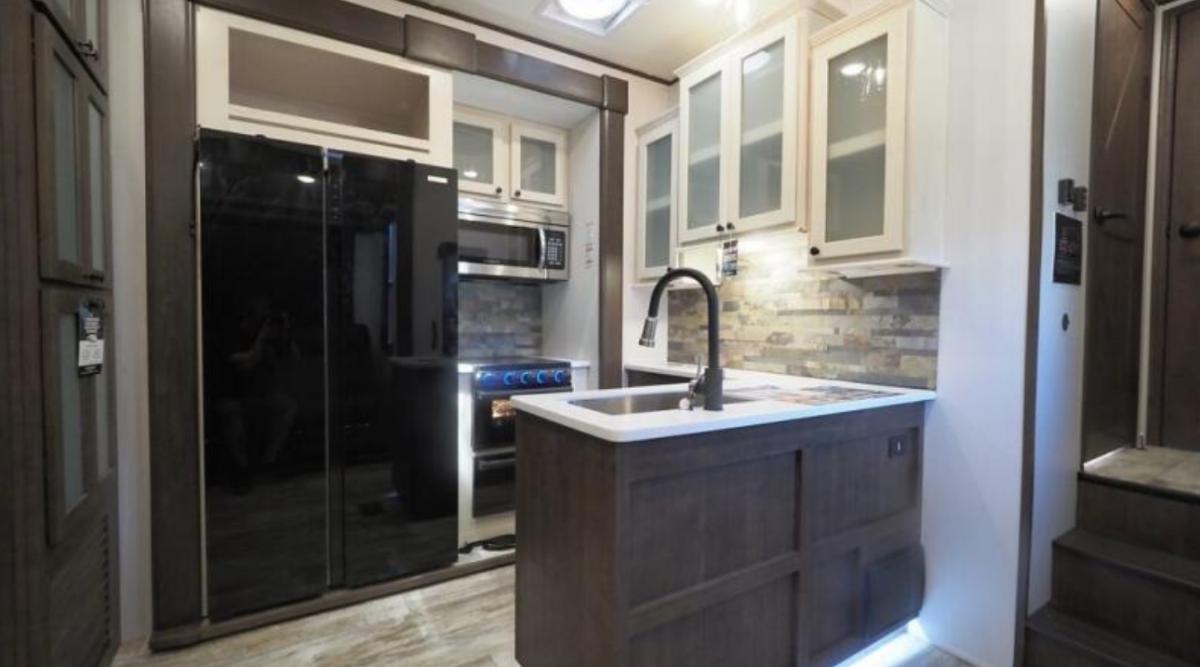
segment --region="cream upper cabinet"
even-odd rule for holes
[[[683,243],[712,239],[727,234],[798,222],[802,154],[800,132],[803,110],[800,95],[807,87],[807,70],[804,66],[807,33],[825,21],[806,10],[750,31],[680,70],[680,202],[678,240]]]
[[[453,133],[453,167],[459,171],[459,191],[502,197],[508,190],[509,178],[509,125],[506,119],[456,106]]]
[[[260,134],[272,138],[397,159],[409,159],[440,166],[451,166],[453,102],[451,74],[444,70],[406,60],[400,56],[200,6],[195,11],[196,31],[197,116],[200,126],[246,134]]]
[[[553,206],[567,206],[567,131],[519,120],[460,105],[455,108],[453,140],[453,165],[458,171],[461,191],[518,201]]]
[[[678,119],[676,110],[638,129],[638,166],[636,278],[640,281],[657,279],[671,267],[675,246],[678,181]]]
[[[511,127],[510,150],[510,175],[513,199],[535,203],[562,206],[566,206],[567,158],[567,136],[565,132],[554,128],[522,122],[514,122]]]
[[[941,266],[945,180],[945,124],[947,97],[946,18],[940,7],[926,0],[886,1],[866,14],[846,19],[813,37],[811,121],[810,246],[812,265],[830,268],[860,264],[883,270]]]

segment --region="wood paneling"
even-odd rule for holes
[[[524,455],[518,460],[517,655],[525,667],[560,665],[832,665],[916,615],[923,598],[924,572],[920,540],[921,405],[911,405],[808,420],[625,444],[608,443],[521,412],[518,416],[518,437]],[[906,443],[901,454],[888,454],[897,437]]]
[[[476,73],[488,77],[591,106],[600,107],[603,100],[603,86],[601,78],[549,61],[483,42],[476,42]]]
[[[43,580],[45,536],[42,508],[43,495],[40,338],[38,294],[38,248],[35,169],[34,121],[32,5],[24,0],[0,0],[0,378],[0,486],[0,665],[40,665],[46,663],[44,630],[45,598],[36,585]]]
[[[408,16],[404,20],[406,57],[436,65],[468,72],[477,72],[476,57],[477,44],[474,36],[470,33],[412,16]]]
[[[199,453],[197,306],[193,184],[193,137],[195,130],[195,104],[192,6],[186,0],[145,0],[145,55],[147,160],[147,248],[152,556],[154,627],[160,629],[197,622],[202,615]]]
[[[334,0],[194,0],[199,4],[331,38],[349,42],[395,54],[403,55],[405,51],[405,20],[395,15],[377,11],[356,4]]]

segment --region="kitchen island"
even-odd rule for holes
[[[671,409],[687,385],[669,385],[516,398],[518,414],[516,651],[523,667],[789,666],[832,665],[903,625],[921,609],[925,566],[920,541],[922,440],[925,402],[935,398],[932,392],[796,378],[767,383],[729,378],[724,411]]]

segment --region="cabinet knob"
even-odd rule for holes
[[[503,188],[499,186],[498,185],[495,189],[495,194],[499,195],[503,193]]]
[[[522,190],[518,189],[513,192],[513,196],[516,197],[521,197]]]
[[[726,224],[726,229],[731,232],[735,230],[734,223],[730,222]]]
[[[820,251],[819,247],[814,246],[810,248],[810,255],[815,256],[819,255]]]
[[[716,231],[719,233],[723,233],[725,230],[725,226],[719,223],[716,227]]]

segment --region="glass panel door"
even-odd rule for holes
[[[677,177],[676,142],[677,118],[671,119],[648,131],[639,138],[639,198],[637,279],[651,279],[661,275],[671,264],[674,247]]]
[[[453,163],[459,174],[459,188],[463,191],[492,196],[503,196],[508,186],[508,129],[506,120],[479,113],[458,109],[455,113],[453,132]]]
[[[797,99],[798,27],[794,19],[779,24],[734,54],[736,151],[733,155],[736,177],[731,192],[736,224],[728,227],[730,231],[739,232],[796,221],[796,136],[798,121]]]
[[[904,212],[906,116],[905,103],[906,90],[908,10],[896,10],[813,48],[815,114],[812,119],[811,239],[813,256],[822,259],[904,250]]]
[[[833,59],[828,63],[829,97],[826,111],[829,124],[827,141],[826,230],[825,241],[832,242],[882,235],[884,231],[884,190],[886,151],[888,63],[887,56],[887,35],[882,35]]]
[[[556,205],[566,205],[565,165],[566,155],[566,133],[555,129],[515,123],[512,128],[511,149],[511,166],[513,181],[513,199]]]
[[[53,182],[54,236],[56,248],[56,260],[78,265],[82,260],[83,235],[80,226],[79,183],[78,145],[76,109],[76,75],[64,60],[55,53],[51,76],[52,98],[50,125],[53,135],[52,161],[53,167]]]
[[[716,226],[724,221],[724,205],[722,193],[723,175],[723,114],[722,110],[723,70],[719,70],[685,88],[683,106],[684,160],[683,169],[685,174],[682,196],[683,200],[680,241],[688,241],[716,236]]]

